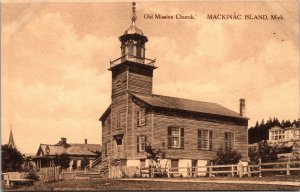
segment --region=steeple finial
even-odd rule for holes
[[[132,2],[132,16],[131,21],[132,19],[132,25],[135,25],[135,20],[136,22],[137,18],[135,11],[136,8],[135,7],[136,3],[134,2]]]

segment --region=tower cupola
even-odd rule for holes
[[[125,61],[131,61],[137,63],[143,64],[150,65],[154,66],[155,60],[146,59],[145,56],[145,44],[148,40],[147,38],[142,31],[142,30],[137,27],[136,22],[137,18],[136,11],[135,2],[132,3],[132,8],[131,25],[119,38],[119,39],[121,43],[121,58],[111,62],[111,68]]]

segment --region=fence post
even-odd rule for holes
[[[231,172],[233,178],[234,176],[234,166],[232,164],[231,168]]]
[[[247,170],[248,177],[251,177],[251,170],[249,165],[248,163]]]
[[[243,164],[241,163],[238,165],[239,169],[239,177],[243,177]]]
[[[288,157],[287,168],[286,175],[288,175],[289,177],[290,173],[290,156]]]
[[[211,161],[209,168],[209,177],[212,177],[212,167],[213,163]]]
[[[111,160],[109,156],[108,163],[108,167],[109,171],[108,169],[109,174],[108,178],[111,178]]]
[[[261,159],[259,159],[259,177],[262,177],[262,170],[261,163]]]

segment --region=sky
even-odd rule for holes
[[[297,1],[251,1],[231,1],[223,2],[213,1],[163,2],[156,1],[152,2],[137,2],[137,25],[150,40],[146,45],[146,57],[152,59],[156,58],[156,68],[154,75],[153,93],[190,99],[217,103],[238,112],[240,98],[246,98],[246,116],[250,118],[249,127],[262,120],[274,117],[293,120],[299,118],[299,13]],[[131,24],[131,2],[67,2],[51,1],[45,2],[25,1],[3,1],[1,7],[1,116],[2,144],[7,143],[11,125],[17,148],[23,153],[36,153],[40,144],[55,144],[64,136],[69,143],[83,143],[86,137],[90,143],[101,143],[101,125],[98,119],[109,105],[111,100],[111,72],[107,70],[109,66],[109,61],[120,57],[120,43],[118,39]],[[208,14],[263,14],[269,16],[273,14],[282,15],[285,20],[233,20],[229,19],[219,20],[206,19]],[[193,15],[195,19],[187,20],[167,19],[169,20],[144,19],[144,14]]]

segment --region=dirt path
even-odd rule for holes
[[[257,181],[251,180],[220,180],[212,179],[208,180],[196,179],[168,179],[150,178],[128,178],[126,179],[120,179],[122,180],[141,181],[153,181],[172,182],[187,182],[196,183],[221,183],[228,184],[232,183],[237,184],[255,184],[272,185],[276,185],[295,186],[300,186],[300,185],[299,181],[261,181],[255,180]]]

